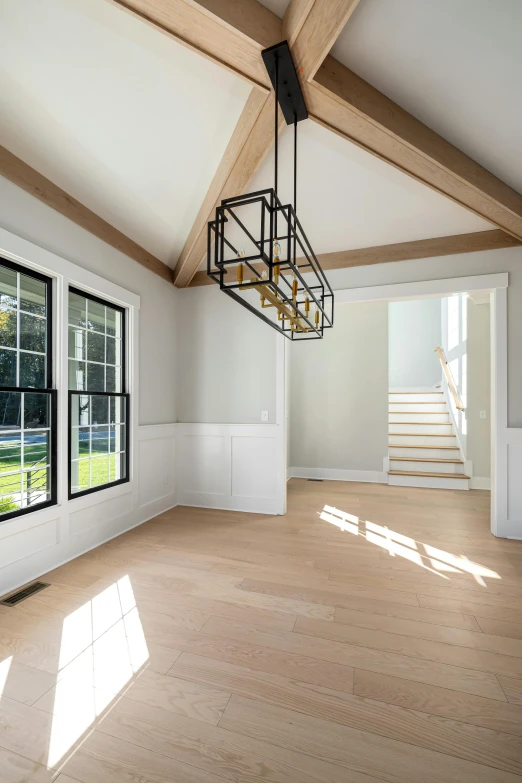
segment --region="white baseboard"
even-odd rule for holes
[[[387,472],[359,470],[347,470],[327,468],[290,467],[290,471],[291,477],[295,478],[328,480],[352,482],[388,483],[388,476]]]
[[[469,485],[470,489],[485,490],[491,490],[491,478],[487,477],[483,477],[473,476],[470,480]]]

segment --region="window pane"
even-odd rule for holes
[[[20,386],[35,388],[45,388],[45,356],[29,353],[20,353]]]
[[[125,441],[125,425],[111,425],[110,430],[110,451],[114,453],[114,452],[118,452],[125,451],[126,446]]]
[[[4,305],[15,308],[17,307],[17,272],[4,266],[0,266],[0,305]]]
[[[126,478],[125,464],[125,460],[123,456],[119,454],[110,454],[110,480],[115,481],[120,480]]]
[[[16,351],[0,349],[0,386],[16,386],[16,359],[17,355]]]
[[[113,336],[122,337],[122,316],[121,312],[107,306],[106,311],[106,316],[107,334]]]
[[[68,352],[69,358],[80,360],[85,360],[86,330],[69,326],[69,335],[68,344],[69,348]]]
[[[16,348],[17,328],[17,318],[16,311],[1,309],[0,312],[0,345],[2,346]]]
[[[116,363],[116,342],[115,338],[107,337],[106,340],[106,363],[113,365]]]
[[[39,352],[44,353],[46,349],[45,340],[46,342],[46,323],[45,319],[39,318],[31,315],[20,313],[20,348],[24,350]]]
[[[80,427],[77,432],[78,432],[77,439],[78,437],[78,452],[80,456],[84,456],[90,454],[90,427]]]
[[[46,283],[40,280],[21,274],[20,277],[20,309],[32,313],[44,316],[46,315]]]
[[[110,416],[109,420],[111,424],[116,424],[125,422],[125,404],[126,400],[122,397],[110,397]]]
[[[16,434],[12,434],[0,435],[0,474],[4,474],[8,472],[16,471],[20,471],[21,465],[21,433]]]
[[[87,302],[88,320],[87,329],[92,330],[105,334],[105,306],[88,298]]]
[[[75,326],[86,327],[86,298],[71,292],[69,292],[69,324]]]
[[[107,424],[109,420],[109,398],[106,396],[93,396],[91,399],[91,423],[94,425]]]
[[[92,455],[95,456],[101,453],[107,454],[109,450],[109,428],[107,424],[103,426],[93,426],[92,429],[91,441],[92,445]]]
[[[0,392],[0,430],[6,430],[19,429],[21,425],[21,394],[17,392]]]
[[[103,363],[105,362],[105,339],[104,335],[91,332],[88,332],[87,341],[87,357],[88,361]]]
[[[5,423],[0,432],[0,513],[27,508],[49,500],[51,496],[51,432],[35,429],[40,426],[50,426],[50,394],[14,393],[1,392],[0,397],[0,415]],[[20,426],[22,408],[26,425],[23,432],[7,432],[8,427]]]
[[[81,391],[86,389],[86,366],[85,362],[81,362],[69,359],[69,388],[71,389]]]
[[[105,391],[105,385],[104,381],[105,369],[104,365],[88,363],[87,364],[87,391]]]
[[[74,493],[83,491],[90,488],[90,459],[81,459],[81,460],[71,462],[71,491]]]
[[[109,483],[109,455],[107,454],[99,457],[94,457],[91,461],[91,486],[93,487]]]
[[[50,450],[49,447],[49,433],[40,431],[28,432],[24,432],[24,464],[27,469],[38,464],[41,466],[46,465],[49,461]]]
[[[49,424],[49,394],[40,394],[24,393],[24,429],[48,428]]]

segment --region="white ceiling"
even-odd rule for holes
[[[491,229],[491,224],[314,122],[308,119],[298,125],[298,180],[297,213],[316,254]],[[293,129],[287,127],[280,137],[280,197],[284,204],[292,199],[293,167]],[[273,154],[269,154],[249,186],[249,192],[273,186]]]
[[[244,81],[103,0],[0,0],[0,143],[165,262],[175,263],[246,101],[250,88]]]
[[[281,18],[283,18],[285,12],[289,4],[290,0],[260,0],[261,4],[266,7]]]
[[[453,144],[518,191],[522,193],[522,102],[520,95],[522,80],[522,0],[361,0],[331,52],[337,59]]]

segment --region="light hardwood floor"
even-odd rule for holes
[[[522,783],[522,543],[496,539],[489,534],[489,492],[433,490],[338,482],[310,482],[295,479],[289,482],[289,509],[285,518],[178,507],[45,576],[52,586],[14,608],[0,607],[0,783],[329,783]]]

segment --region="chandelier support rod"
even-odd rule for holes
[[[278,52],[275,55],[275,82],[274,86],[275,94],[274,117],[274,127],[275,143],[274,147],[275,153],[274,158],[275,162],[274,183],[274,189],[277,196],[278,192],[278,121],[279,99],[279,61]],[[278,233],[277,228],[277,223],[278,215],[276,209],[275,216],[275,237],[277,238]]]

